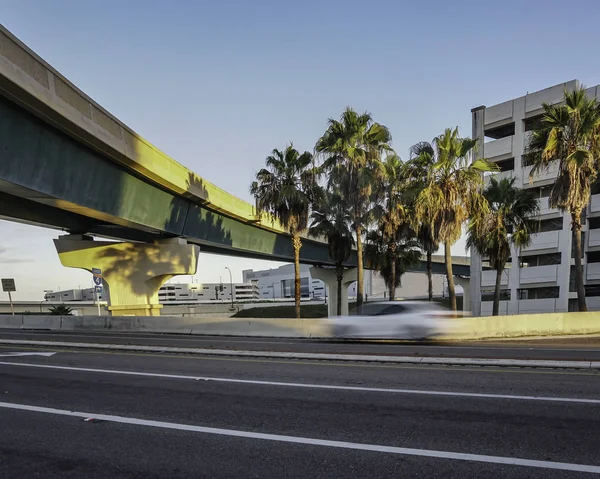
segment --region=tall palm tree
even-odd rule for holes
[[[406,174],[409,187],[405,192],[415,198],[425,185],[425,181],[429,172],[433,168],[435,157],[435,152],[432,145],[428,142],[421,142],[414,145],[410,148],[410,159]],[[419,241],[421,248],[426,254],[426,265],[428,280],[428,300],[433,301],[432,260],[432,256],[439,248],[439,242],[435,236],[430,224],[422,221],[417,225],[417,240]]]
[[[470,221],[466,246],[475,248],[481,256],[489,257],[490,265],[496,272],[496,279],[493,306],[493,316],[498,315],[500,298],[502,275],[513,246],[518,250],[529,245],[531,241],[531,234],[537,230],[538,223],[535,217],[539,212],[538,200],[531,191],[519,189],[514,186],[514,178],[504,178],[499,181],[492,176],[490,182],[483,194],[490,208],[483,212],[475,212]]]
[[[530,182],[538,171],[547,170],[553,162],[558,161],[559,170],[557,179],[551,190],[549,198],[549,206],[570,214],[574,241],[578,306],[579,311],[587,311],[582,271],[581,216],[582,212],[589,202],[591,186],[597,178],[600,167],[600,107],[596,100],[588,98],[583,86],[571,92],[564,92],[564,102],[558,105],[542,104],[544,112],[539,127],[532,131],[527,149],[526,159],[533,167],[530,177]]]
[[[427,159],[433,165],[427,171],[422,181],[422,187],[416,195],[413,223],[417,229],[422,222],[430,227],[436,240],[444,244],[444,251],[447,281],[451,308],[456,311],[456,297],[452,266],[451,247],[461,236],[464,223],[474,211],[485,210],[487,204],[481,193],[483,185],[482,172],[498,169],[485,159],[472,159],[477,140],[459,137],[458,128],[448,128],[429,145],[423,143],[426,156],[431,154],[431,158],[414,157],[411,161],[412,165],[418,172]]]
[[[405,179],[405,166],[398,155],[393,153],[388,155],[381,164],[378,187],[375,191],[375,203],[372,216],[377,219],[378,228],[373,233],[380,235],[380,241],[385,251],[387,269],[389,276],[388,286],[391,300],[394,299],[397,282],[395,277],[397,268],[398,253],[397,249],[407,237],[410,206],[405,203],[407,198],[403,194],[406,186]]]
[[[356,237],[357,259],[357,306],[360,311],[363,301],[363,235],[368,219],[375,175],[373,169],[377,169],[382,153],[390,150],[391,134],[386,127],[374,121],[369,113],[360,114],[348,107],[342,114],[340,120],[330,119],[325,133],[317,142],[315,146],[316,153],[323,157],[322,170],[329,175],[328,184],[337,184],[346,201],[352,218],[352,226]]]
[[[337,307],[336,311],[338,316],[342,314],[342,285],[344,269],[344,264],[350,256],[355,243],[350,226],[351,222],[351,218],[348,213],[348,209],[343,197],[337,192],[328,191],[325,194],[322,201],[315,205],[311,215],[312,221],[309,230],[309,235],[316,237],[324,237],[327,239],[330,258],[334,261],[336,270],[337,288]]]
[[[295,281],[295,299],[296,317],[300,319],[300,310],[301,288],[299,255],[302,244],[300,234],[307,229],[311,204],[317,191],[314,174],[312,170],[313,156],[310,152],[299,153],[291,144],[282,151],[275,148],[266,159],[266,168],[261,169],[256,176],[256,180],[251,184],[250,192],[255,196],[257,209],[268,212],[286,228],[291,236],[294,253]]]

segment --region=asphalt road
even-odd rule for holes
[[[541,340],[451,343],[425,343],[382,341],[377,342],[339,341],[213,336],[202,336],[116,332],[59,332],[19,330],[0,330],[0,339],[14,339],[47,340],[109,344],[123,344],[241,350],[320,353],[415,356],[438,357],[465,357],[502,359],[579,360],[600,361],[600,338],[546,339]]]
[[[2,347],[0,351],[0,478],[188,478],[396,478],[400,477],[455,478],[547,478],[596,477],[600,472],[600,373],[594,372],[352,364],[92,352],[58,352],[50,357],[16,355],[27,350]]]

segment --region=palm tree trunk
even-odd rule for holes
[[[427,264],[428,286],[428,300],[431,301],[433,300],[433,294],[432,273],[432,253],[429,249],[426,254],[427,254]]]
[[[499,313],[499,305],[500,299],[501,283],[503,271],[504,268],[501,268],[496,271],[496,280],[494,294],[493,308],[492,315],[496,317]],[[464,295],[463,298],[464,300]]]
[[[390,245],[391,253],[390,261],[391,265],[390,278],[389,293],[389,297],[390,301],[395,300],[396,284],[396,264],[397,258],[394,250],[395,248],[395,243],[394,245]]]
[[[294,283],[295,287],[294,293],[295,303],[295,310],[296,318],[300,319],[301,315],[300,307],[301,297],[301,287],[300,266],[300,262],[299,258],[300,254],[300,250],[302,245],[299,235],[295,234],[292,238],[292,241],[294,253],[294,267],[295,279]]]
[[[337,266],[336,270],[337,282],[337,315],[340,316],[342,315],[342,293],[343,271],[343,266]]]
[[[445,261],[448,289],[450,303],[450,307],[453,311],[457,311],[457,304],[456,299],[455,286],[453,277],[453,273],[451,251],[451,246],[449,242],[444,243],[445,253]]]
[[[581,213],[579,212],[572,215],[572,227],[574,234],[574,242],[576,275],[575,277],[576,281],[578,305],[578,309],[581,313],[587,311],[587,308],[585,296],[585,290],[582,272],[582,262],[581,221],[580,223]]]
[[[357,256],[357,309],[359,313],[362,312],[363,296],[363,256],[362,231],[362,227],[358,225],[355,229],[356,236]]]

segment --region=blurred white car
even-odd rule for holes
[[[330,318],[334,338],[363,338],[378,339],[382,338],[405,339],[423,339],[432,338],[447,330],[451,320],[457,314],[434,303],[423,301],[389,301],[383,302],[364,303],[360,313],[355,309],[350,311],[350,315]]]

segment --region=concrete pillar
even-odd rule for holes
[[[311,267],[310,270],[312,278],[320,280],[324,282],[329,292],[328,301],[328,317],[337,316],[337,277],[335,268],[317,267]],[[341,312],[343,316],[348,314],[348,288],[356,279],[356,268],[344,269],[342,284],[342,293]]]
[[[470,284],[471,282],[469,277],[455,276],[455,284],[460,285],[463,289],[463,312],[471,312],[471,291]]]
[[[194,275],[197,269],[198,256],[200,248],[177,238],[149,244],[143,243],[94,241],[86,236],[67,235],[54,240],[61,262],[64,266],[84,269],[91,272],[92,268],[98,268],[102,270],[104,288],[108,301],[110,314],[118,316],[158,316],[162,307],[159,303],[158,292],[163,283],[177,275]]]
[[[468,306],[463,306],[463,311],[469,311],[475,316],[480,316],[481,312],[481,287],[482,261],[481,257],[473,247],[470,253],[470,276],[471,280],[467,286],[463,288],[465,296],[463,298],[463,304]],[[484,154],[484,128],[485,106],[481,106],[471,110],[472,112],[472,138],[478,140],[478,146],[475,154],[477,158],[482,158]],[[469,302],[466,301],[467,293],[468,289]]]

